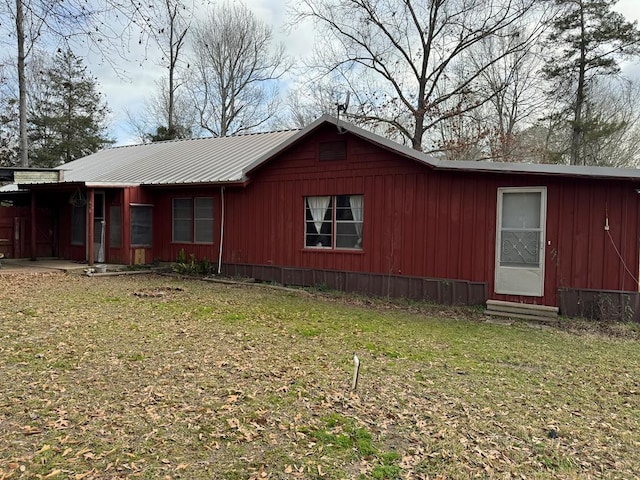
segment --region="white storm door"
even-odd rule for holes
[[[542,187],[526,188],[499,188],[497,202],[497,218],[495,288],[495,293],[543,297],[544,287],[544,259],[546,212],[546,188]]]
[[[105,218],[105,194],[102,192],[96,192],[94,196],[94,261],[101,262],[105,262],[105,225],[106,227]]]

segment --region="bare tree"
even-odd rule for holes
[[[175,91],[172,99],[169,99],[168,79],[165,78],[156,82],[156,92],[145,100],[143,108],[137,112],[126,111],[129,126],[133,134],[143,143],[163,140],[189,138],[200,135],[199,118],[198,112],[195,108],[189,95],[183,91]],[[172,124],[174,129],[170,130],[163,125],[169,125],[169,104],[173,105],[172,113],[173,117]]]
[[[154,107],[161,105],[167,110],[160,116],[154,116],[159,121],[166,122],[153,126],[157,133],[164,131],[165,139],[186,137],[191,125],[185,125],[176,121],[176,107],[179,102],[178,95],[178,90],[184,83],[184,79],[180,78],[180,68],[184,63],[183,58],[185,51],[188,31],[191,25],[194,9],[193,2],[184,2],[180,0],[164,0],[158,3],[140,3],[138,8],[145,23],[149,36],[158,47],[162,55],[160,62],[162,66],[167,68],[167,81],[160,84],[159,98],[162,98],[161,102],[154,101]]]
[[[434,145],[441,148],[448,157],[472,160],[517,161],[530,161],[537,147],[532,150],[530,145],[522,140],[520,133],[534,124],[544,111],[545,103],[545,84],[540,74],[542,63],[540,42],[515,50],[511,47],[523,33],[537,39],[543,33],[545,23],[540,21],[541,16],[548,16],[549,12],[541,10],[522,18],[510,28],[512,33],[508,35],[487,37],[465,52],[456,63],[452,71],[455,77],[466,77],[477,71],[482,71],[466,92],[451,97],[450,102],[457,101],[459,105],[452,106],[451,110],[460,110],[465,112],[445,119],[434,128],[441,138]],[[449,87],[445,80],[439,87],[445,91]],[[494,57],[499,60],[486,66]],[[506,56],[502,53],[506,51],[511,51]],[[474,104],[479,106],[469,109]]]
[[[324,79],[317,81],[303,76],[298,78],[294,85],[289,89],[289,93],[284,103],[286,111],[285,118],[280,120],[284,126],[296,128],[304,128],[322,115],[327,114],[336,115],[337,111],[337,104],[345,101],[345,90],[335,83]]]
[[[485,69],[479,79],[479,88],[489,100],[478,113],[482,113],[489,129],[488,142],[489,155],[492,160],[505,161],[519,161],[529,156],[529,152],[523,150],[523,144],[519,142],[518,136],[521,131],[533,124],[542,113],[544,108],[544,83],[539,76],[542,63],[539,49],[535,46],[501,57],[500,61]],[[499,52],[508,50],[512,37],[506,38],[492,38],[482,43],[480,53],[486,58],[500,56]],[[479,67],[476,57],[472,56],[473,65]],[[527,29],[527,25],[522,25],[521,30]]]
[[[25,167],[29,165],[27,131],[27,107],[28,87],[26,79],[26,70],[29,57],[38,44],[50,44],[74,50],[80,47],[92,50],[109,62],[109,52],[126,50],[132,26],[138,26],[140,31],[139,43],[143,42],[145,27],[149,19],[143,17],[139,2],[132,0],[108,0],[104,2],[85,0],[14,0],[4,0],[0,5],[2,16],[12,22],[0,22],[3,43],[9,43],[11,49],[15,48],[17,76],[19,95],[20,164]]]
[[[13,166],[21,163],[20,154],[21,150],[20,113],[20,96],[17,77],[19,70],[16,66],[16,59],[7,56],[0,66],[0,146],[2,159],[0,163],[6,166]],[[42,100],[47,96],[46,83],[43,79],[43,72],[51,66],[50,56],[35,47],[29,54],[29,62],[25,64],[23,74],[22,72],[24,84],[29,86],[29,95],[24,97],[27,118],[33,111],[35,103]],[[27,121],[24,126],[29,126]]]
[[[22,0],[16,0],[15,21],[16,27],[17,49],[17,68],[19,92],[19,116],[20,162],[23,167],[28,166],[28,144],[27,121],[27,100],[25,74],[25,64],[27,53],[25,49],[24,11],[23,9]]]
[[[194,26],[193,41],[195,71],[191,88],[200,116],[200,126],[215,136],[221,136],[250,131],[264,125],[275,116],[277,104],[277,82],[290,67],[284,53],[284,45],[272,46],[272,30],[267,24],[259,20],[248,8],[241,4],[222,3],[216,5],[207,17]]]
[[[403,137],[416,149],[423,150],[426,131],[449,117],[464,114],[489,101],[491,97],[479,97],[464,106],[452,97],[470,93],[475,81],[491,66],[505,57],[528,47],[535,39],[536,29],[514,33],[512,28],[540,2],[533,0],[496,1],[492,0],[303,0],[294,8],[294,23],[309,19],[315,22],[322,38],[313,65],[322,72],[341,73],[357,90],[357,97],[361,103],[359,111],[353,114],[353,118],[364,124],[383,124]],[[452,69],[465,52],[488,37],[513,37],[506,49],[499,52],[497,57],[485,59],[472,70],[468,69],[463,77],[455,77]]]

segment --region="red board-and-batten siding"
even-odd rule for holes
[[[154,230],[153,251],[156,257],[165,261],[176,261],[182,253],[188,258],[192,255],[198,260],[205,259],[216,264],[218,259],[221,222],[221,206],[220,187],[205,186],[207,187],[193,187],[178,189],[171,189],[167,195],[165,188],[154,190]],[[173,226],[172,222],[173,198],[192,198],[194,197],[213,197],[214,206],[213,243],[179,243],[173,241]]]
[[[558,287],[638,291],[637,281],[626,271],[625,265],[637,279],[639,260],[638,252],[639,198],[634,182],[610,180],[436,170],[372,144],[350,134],[339,135],[330,126],[314,133],[251,173],[247,188],[227,190],[224,261],[230,263],[268,265],[414,276],[487,282],[490,298],[557,306]],[[547,189],[546,254],[544,297],[499,296],[494,291],[497,192],[499,187],[518,187],[544,185]],[[363,251],[329,251],[304,248],[304,196],[364,194]],[[318,161],[319,142],[347,140],[347,159],[339,161]],[[604,228],[607,213],[610,234],[624,261],[620,259]]]

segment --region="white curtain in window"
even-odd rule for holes
[[[362,231],[363,223],[362,225],[363,216],[363,212],[362,208],[363,204],[363,198],[360,194],[355,196],[350,196],[349,198],[350,206],[353,218],[355,223],[354,224],[358,238],[361,243],[362,240]]]
[[[307,203],[312,215],[312,216],[317,233],[320,234],[323,222],[326,212],[328,209],[331,198],[330,196],[321,196],[317,197],[307,197]]]

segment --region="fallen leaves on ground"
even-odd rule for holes
[[[632,478],[640,468],[640,363],[640,345],[628,340],[482,323],[478,313],[457,309],[439,317],[432,307],[381,307],[379,302],[298,295],[294,292],[153,276],[91,278],[59,274],[0,276],[0,479],[35,478],[69,479],[182,478],[186,479],[517,478]],[[350,391],[354,351],[362,361],[357,392]]]

